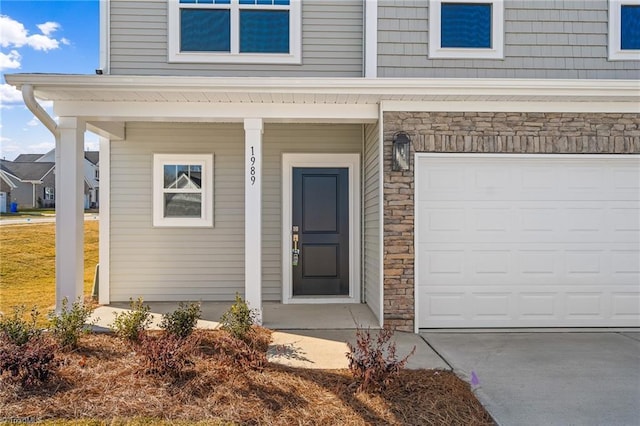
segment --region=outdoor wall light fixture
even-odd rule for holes
[[[410,145],[411,141],[408,135],[403,132],[399,132],[394,135],[392,149],[392,171],[407,171],[410,167]]]

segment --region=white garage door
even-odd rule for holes
[[[422,328],[460,327],[560,327],[640,326],[640,156],[501,155],[419,154],[416,159],[416,281],[418,326]]]

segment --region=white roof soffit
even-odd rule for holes
[[[566,104],[582,105],[577,110],[611,112],[638,112],[640,101],[640,82],[636,80],[558,80],[536,79],[396,79],[330,78],[280,78],[140,76],[24,74],[5,75],[7,82],[21,90],[22,85],[32,84],[38,98],[64,104],[127,103],[165,104],[180,103],[201,104],[288,105],[382,105],[384,110],[456,110],[456,105],[463,103],[495,103],[496,109],[513,108],[513,104],[541,104],[537,108],[546,111],[562,110]],[[542,105],[554,105],[558,105],[547,110]],[[509,106],[499,107],[499,103],[509,103]]]

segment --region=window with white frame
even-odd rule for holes
[[[50,187],[45,187],[44,190],[44,200],[52,201],[56,199],[55,198],[54,188]]]
[[[431,0],[429,4],[429,58],[503,59],[504,24],[504,5],[502,0]]]
[[[609,0],[609,44],[608,48],[609,56],[609,60],[640,60],[640,0]]]
[[[157,227],[213,227],[213,155],[208,154],[200,155],[178,154],[154,154],[153,185],[153,225]]]
[[[169,0],[169,62],[230,63],[301,63],[301,25],[300,0]]]

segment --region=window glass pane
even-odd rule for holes
[[[230,10],[226,9],[181,9],[181,32],[180,45],[181,51],[197,51],[226,52],[230,52]]]
[[[621,50],[635,50],[640,49],[640,5],[622,5],[621,10]]]
[[[164,217],[168,218],[171,217],[201,217],[201,193],[164,193]]]
[[[289,11],[285,10],[240,10],[240,53],[289,53]]]
[[[290,0],[274,0],[274,5],[290,5]]]
[[[164,168],[164,188],[170,188],[175,184],[177,177],[176,169],[177,165],[165,165]]]
[[[441,3],[441,48],[491,48],[491,19],[492,8],[490,4]]]

